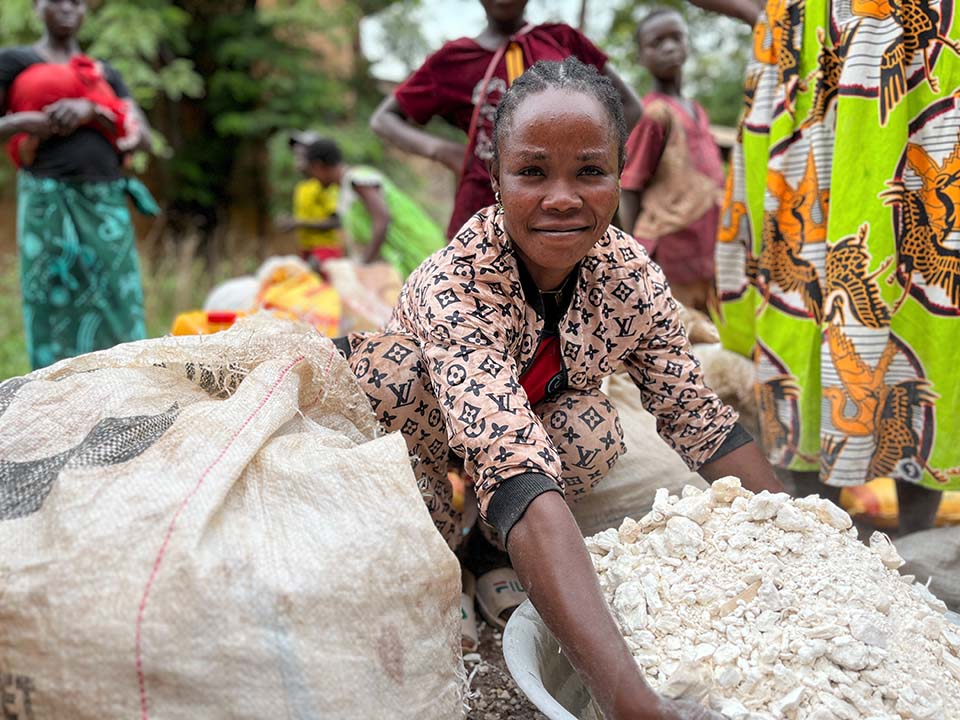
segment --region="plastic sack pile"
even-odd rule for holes
[[[256,315],[217,335],[147,340],[76,358],[0,385],[0,674],[3,682],[0,716],[47,718],[461,718],[459,565],[433,526],[410,469],[405,445],[400,435],[380,436],[371,410],[348,367],[326,339],[305,325]]]
[[[706,492],[689,486],[679,498],[660,490],[650,512],[638,522],[630,519],[587,540],[604,591],[635,658],[652,685],[667,696],[698,699],[733,720],[887,720],[960,718],[960,629],[945,620],[945,606],[923,586],[895,571],[903,563],[886,536],[876,533],[868,547],[859,542],[846,512],[817,496],[793,500],[784,494],[750,493],[733,477],[718,480]]]

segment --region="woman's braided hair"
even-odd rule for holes
[[[526,98],[550,89],[561,89],[588,95],[600,102],[607,111],[611,126],[618,139],[619,170],[623,168],[625,160],[625,146],[628,135],[621,98],[617,90],[608,78],[600,74],[594,66],[586,65],[575,57],[570,56],[560,62],[552,61],[539,61],[525,71],[504,94],[498,106],[494,120],[493,149],[493,162],[499,162],[499,143],[507,133],[515,111]]]

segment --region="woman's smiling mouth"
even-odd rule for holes
[[[532,230],[537,233],[553,235],[562,235],[579,233],[589,231],[590,227],[588,226],[569,226],[565,227],[533,227]]]

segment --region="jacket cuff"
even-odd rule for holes
[[[554,479],[540,472],[528,472],[504,480],[497,486],[490,499],[487,511],[487,520],[498,532],[501,540],[506,547],[509,532],[525,512],[527,508],[534,499],[545,492],[556,491],[562,494],[562,490]]]
[[[753,437],[742,426],[738,421],[733,426],[731,430],[725,439],[710,458],[701,465],[708,464],[753,441]]]

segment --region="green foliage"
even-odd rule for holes
[[[0,382],[8,378],[25,374],[30,370],[24,339],[19,288],[18,264],[15,254],[0,254]]]
[[[0,5],[0,46],[26,44],[35,40],[40,34],[42,26],[33,9],[32,0],[4,0]]]
[[[750,54],[750,29],[742,22],[701,10],[682,0],[623,0],[616,10],[610,31],[603,44],[619,73],[642,94],[652,89],[651,78],[638,60],[634,35],[637,24],[653,7],[674,7],[688,22],[691,50],[691,57],[685,68],[685,91],[703,105],[714,124],[735,126],[741,109],[744,71]]]
[[[108,59],[120,71],[138,103],[146,109],[150,109],[161,95],[176,101],[183,97],[200,97],[203,92],[203,83],[190,61],[182,57],[189,49],[186,33],[190,20],[189,14],[165,0],[127,0],[120,2],[114,0],[102,4],[90,14],[81,31],[81,42],[91,55]]]
[[[184,96],[197,97],[203,92],[202,82],[190,63],[182,57],[188,48],[185,32],[191,16],[168,0],[114,0],[110,2],[92,3],[80,34],[81,44],[91,56],[109,60],[120,71],[134,96],[141,105],[149,109],[161,94],[176,100]],[[30,43],[38,39],[44,30],[33,9],[33,0],[4,0],[0,6],[0,46]]]
[[[423,33],[420,25],[423,8],[422,0],[404,0],[393,5],[382,12],[378,18],[382,32],[382,40],[385,54],[394,57],[402,63],[407,74],[417,68],[426,54],[431,50]]]

